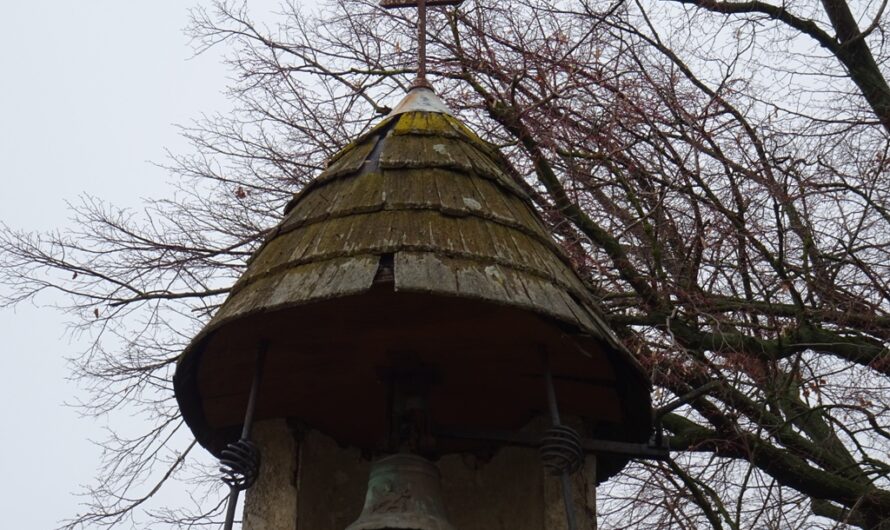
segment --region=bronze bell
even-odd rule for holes
[[[394,529],[425,530],[455,530],[446,518],[440,490],[440,478],[438,468],[432,463],[424,458],[412,454],[400,453],[379,459],[372,464],[367,492],[363,509],[358,519],[345,530],[371,530]]]

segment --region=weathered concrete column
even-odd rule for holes
[[[583,470],[573,475],[571,481],[574,489],[573,493],[576,519],[578,523],[579,530],[596,530],[597,526],[596,507],[596,490],[594,477],[596,476],[596,458],[587,456]],[[545,476],[544,482],[545,500],[545,529],[566,529],[567,525],[560,481],[558,477]]]
[[[370,464],[357,450],[339,447],[332,439],[312,430],[295,442],[284,421],[270,421],[257,425],[255,438],[263,453],[262,475],[257,484],[248,492],[245,507],[245,530],[343,530],[359,516],[365,498]],[[490,460],[481,461],[470,455],[448,455],[436,462],[442,477],[442,492],[449,521],[459,530],[562,530],[567,529],[559,479],[545,475],[536,449],[508,447],[500,450]],[[594,460],[589,458],[584,470],[573,477],[574,497],[579,529],[590,530],[595,529],[595,490],[592,479],[595,475]]]
[[[545,475],[537,450],[509,447],[500,450],[488,462],[477,462],[472,457],[452,455],[442,458],[438,463],[442,476],[443,493],[450,520],[458,530],[514,529],[519,530],[566,530],[567,525],[559,478]],[[595,529],[595,489],[587,474],[588,467],[573,477],[574,499],[579,530]]]
[[[257,423],[253,429],[252,438],[261,451],[261,469],[257,482],[245,493],[243,530],[296,530],[298,492],[296,482],[298,475],[298,446],[284,420],[277,419]]]

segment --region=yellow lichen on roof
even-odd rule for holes
[[[460,136],[459,132],[455,130],[449,120],[450,116],[445,114],[424,112],[411,112],[397,116],[398,121],[393,130],[394,135],[412,134],[419,135],[437,135],[445,137],[456,138]]]

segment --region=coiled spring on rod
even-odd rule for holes
[[[260,452],[258,448],[249,438],[254,417],[258,392],[264,365],[265,355],[269,345],[266,341],[261,341],[257,355],[256,363],[240,439],[227,445],[220,455],[220,470],[223,475],[222,479],[230,488],[223,530],[231,530],[233,527],[239,493],[251,487],[258,477],[260,468]]]
[[[232,490],[243,491],[251,487],[257,479],[259,472],[261,460],[259,448],[251,441],[243,438],[227,445],[225,449],[221,451],[220,464],[219,470],[222,474],[222,481],[229,486]]]
[[[563,425],[553,425],[543,435],[539,449],[544,468],[551,474],[557,476],[564,474],[572,475],[583,467],[585,457],[580,436],[573,428]]]

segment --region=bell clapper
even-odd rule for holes
[[[431,421],[428,408],[430,387],[436,382],[436,374],[433,367],[419,363],[410,356],[398,355],[393,365],[378,370],[380,378],[388,387],[387,403],[387,421],[386,438],[383,444],[384,451],[390,453],[405,452],[429,455],[434,449],[434,439],[432,434]]]

